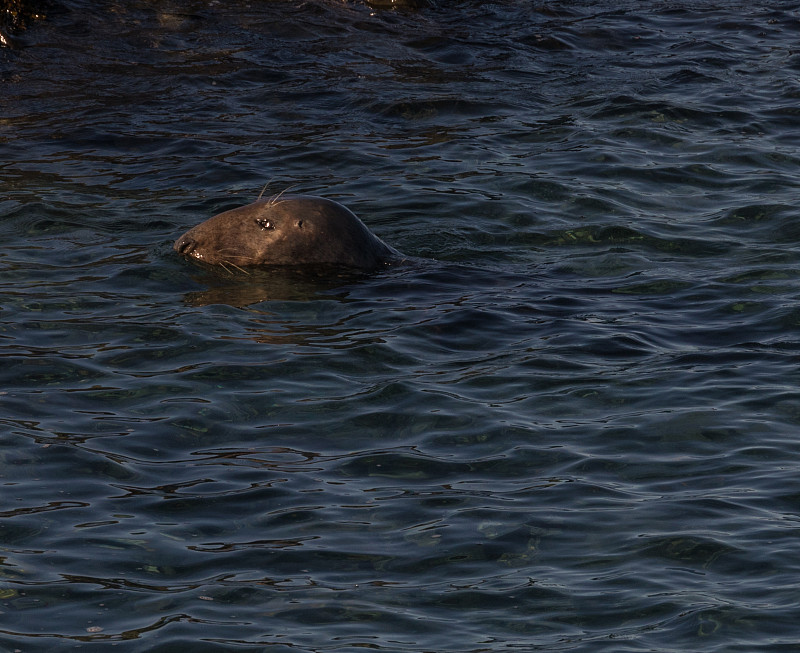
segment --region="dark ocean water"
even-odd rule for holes
[[[702,652],[798,651],[800,633],[800,2],[440,2],[389,11],[357,2],[193,2],[65,0],[0,51],[0,619],[0,653],[49,651],[478,652],[523,651]],[[203,269],[174,255],[170,244],[182,231],[216,213],[254,200],[266,183],[269,194],[288,188],[338,199],[411,260],[372,276],[315,279],[290,271],[241,275]]]

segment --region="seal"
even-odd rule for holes
[[[209,264],[239,268],[251,266],[338,266],[362,270],[373,270],[401,259],[402,255],[377,237],[347,208],[333,200],[310,196],[289,196],[258,200],[251,204],[221,213],[194,227],[177,239],[173,247],[176,252]]]

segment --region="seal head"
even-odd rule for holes
[[[377,238],[349,209],[332,200],[309,196],[282,196],[276,199],[259,200],[246,206],[221,213],[189,230],[175,242],[173,249],[183,255],[213,265],[240,267],[257,266],[288,266],[331,265],[366,270],[372,270],[401,258],[401,254]]]

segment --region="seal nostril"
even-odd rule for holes
[[[182,237],[175,243],[174,248],[177,252],[184,255],[188,255],[193,251],[196,246],[196,241],[190,238]]]

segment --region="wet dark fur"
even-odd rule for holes
[[[365,270],[371,270],[400,259],[400,253],[377,238],[349,209],[332,200],[310,196],[278,196],[219,214],[189,230],[174,243],[175,251],[209,264],[237,268],[256,266],[317,265],[332,265]]]

